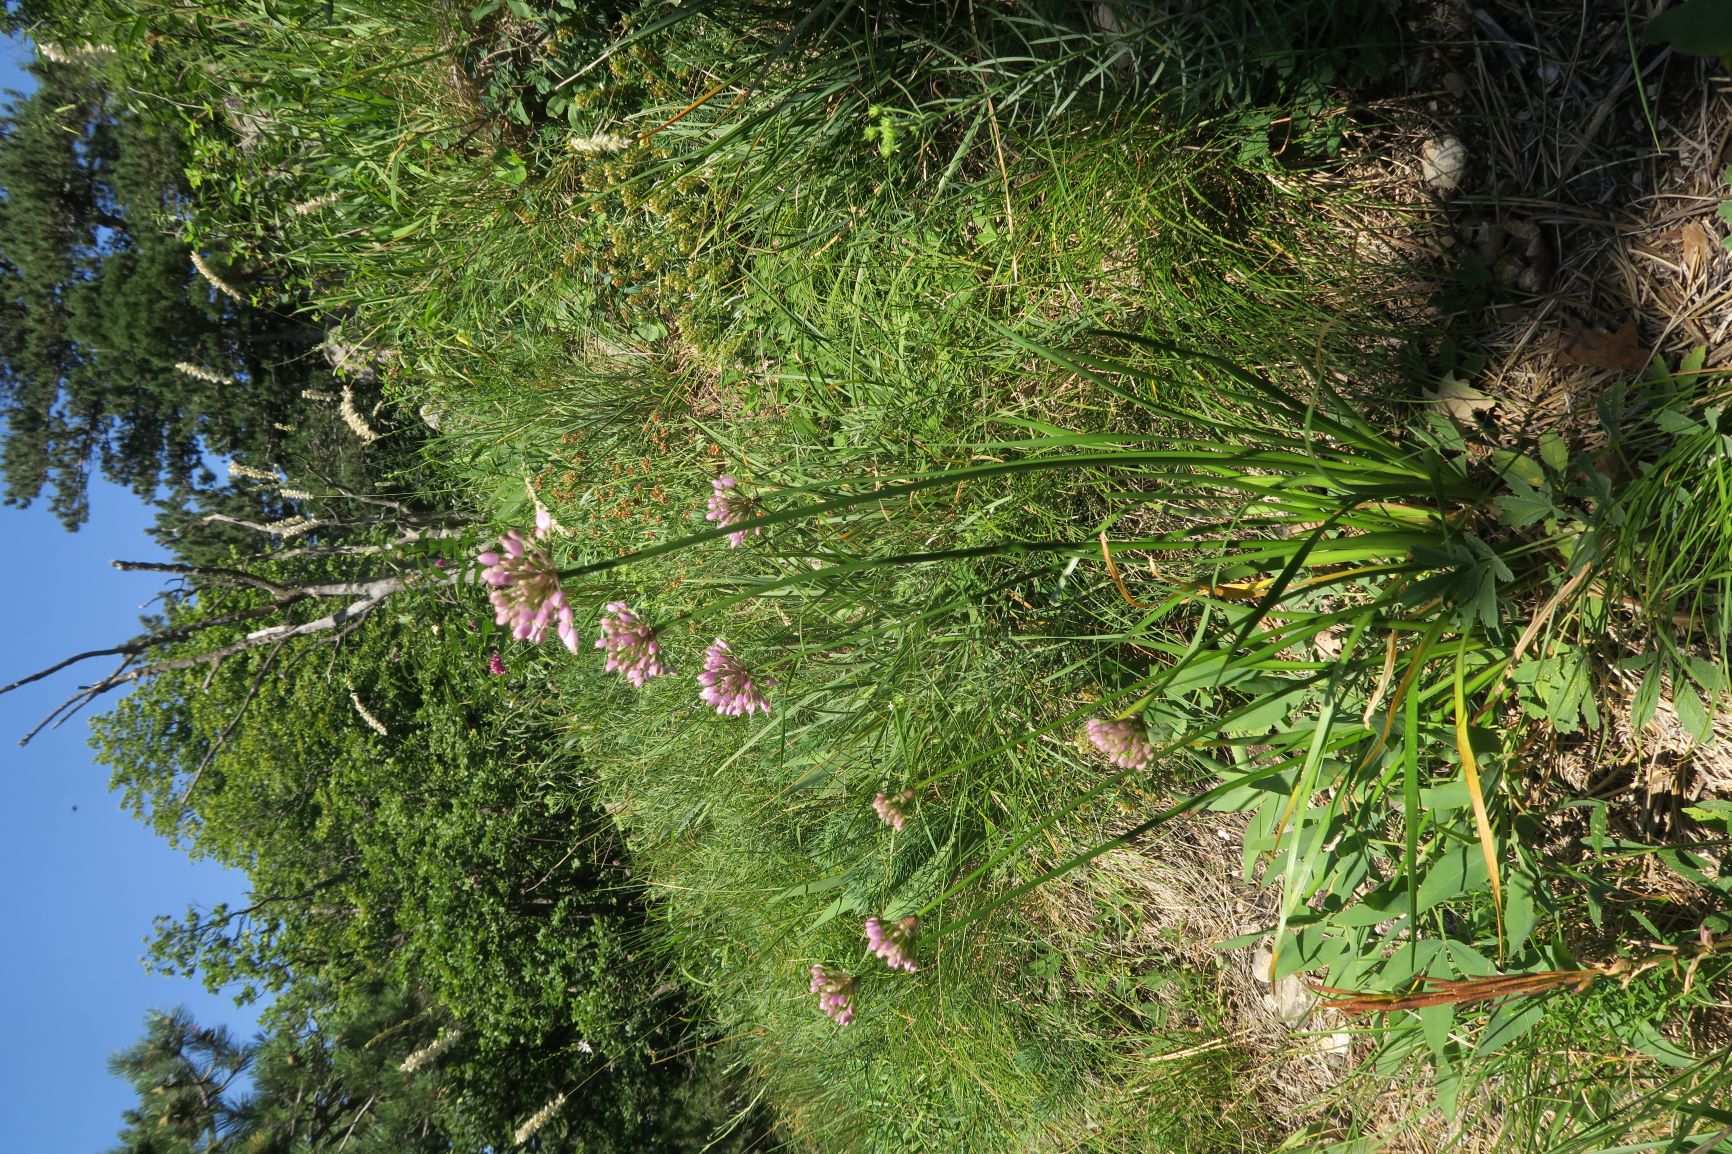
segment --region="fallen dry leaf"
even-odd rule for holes
[[[1707,268],[1712,262],[1717,247],[1707,233],[1703,226],[1691,220],[1678,229],[1682,251],[1682,261],[1688,273],[1692,275]]]
[[[1436,390],[1425,390],[1426,399],[1436,402],[1448,417],[1459,424],[1476,428],[1478,414],[1492,409],[1497,403],[1495,399],[1467,384],[1465,380],[1446,374],[1439,381]]]
[[[1577,326],[1565,332],[1559,344],[1558,358],[1561,363],[1626,373],[1640,372],[1650,363],[1652,353],[1642,346],[1634,322],[1627,322],[1614,332],[1608,333],[1585,327]]]

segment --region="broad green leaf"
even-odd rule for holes
[[[1649,20],[1644,32],[1645,39],[1652,43],[1666,43],[1681,52],[1697,55],[1721,57],[1732,55],[1732,5],[1722,0],[1686,0]]]
[[[1445,1055],[1449,1039],[1449,1034],[1455,1023],[1457,1008],[1453,1003],[1442,1003],[1421,1008],[1415,1011],[1419,1019],[1428,1045],[1436,1056]]]
[[[1708,430],[1702,424],[1672,409],[1663,409],[1656,415],[1656,423],[1661,431],[1674,436],[1689,436],[1705,434]]]
[[[1537,921],[1536,894],[1536,882],[1531,870],[1518,868],[1511,871],[1506,892],[1505,919],[1508,952],[1510,956],[1518,955]]]
[[[1698,1060],[1696,1056],[1678,1046],[1662,1035],[1652,1022],[1637,1020],[1630,1024],[1631,1033],[1630,1040],[1635,1047],[1662,1064],[1675,1069],[1685,1069],[1694,1066]]]
[[[1545,473],[1541,466],[1530,457],[1510,450],[1497,450],[1491,454],[1490,464],[1508,480],[1519,481],[1536,488],[1543,486],[1546,482]]]
[[[1330,932],[1330,927],[1321,924],[1305,927],[1289,938],[1286,946],[1277,953],[1274,977],[1278,978],[1318,969],[1326,969],[1353,956],[1357,952],[1355,942],[1349,937]]]
[[[1517,478],[1511,476],[1507,481],[1511,492],[1494,497],[1494,503],[1500,511],[1500,521],[1512,528],[1522,528],[1543,520],[1557,511],[1549,495]]]
[[[1654,716],[1659,701],[1663,678],[1663,662],[1656,660],[1649,665],[1632,699],[1630,722],[1632,730],[1639,732]]]
[[[1421,913],[1444,902],[1454,900],[1479,891],[1485,884],[1488,876],[1482,854],[1476,845],[1465,843],[1455,843],[1429,865],[1421,882],[1418,894],[1418,907]]]
[[[1569,460],[1569,449],[1563,439],[1554,432],[1548,431],[1541,434],[1538,446],[1542,462],[1555,474],[1562,474],[1567,469]]]
[[[1481,1058],[1489,1056],[1518,1039],[1539,1024],[1545,1016],[1546,1003],[1534,998],[1518,998],[1499,1003],[1493,1011],[1474,1048],[1474,1055]]]
[[[1712,718],[1694,687],[1686,680],[1679,678],[1674,680],[1673,702],[1680,724],[1697,742],[1705,743],[1713,737]]]
[[[1464,942],[1451,940],[1445,943],[1445,948],[1456,973],[1467,978],[1491,977],[1497,975],[1499,971],[1491,960]]]

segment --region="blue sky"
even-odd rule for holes
[[[0,925],[6,925],[8,946],[0,951],[0,988],[11,1044],[0,1048],[0,1081],[8,1096],[0,1116],[0,1150],[36,1154],[91,1154],[113,1148],[122,1111],[137,1100],[128,1087],[105,1071],[107,1055],[136,1041],[148,1009],[184,1004],[202,1021],[251,1033],[254,1015],[192,981],[151,974],[140,964],[153,917],[238,899],[247,884],[243,875],[184,857],[132,820],[107,792],[107,773],[93,764],[82,716],[20,749],[16,742],[83,680],[112,665],[93,661],[87,668],[0,697],[0,766],[10,797],[0,818]],[[137,498],[116,486],[94,482],[91,523],[74,535],[63,531],[41,501],[28,510],[0,507],[0,543],[9,562],[0,571],[0,685],[78,651],[114,644],[137,633],[140,607],[159,591],[157,576],[116,573],[108,561],[161,559],[166,555],[143,533],[153,517]],[[29,49],[0,39],[0,89],[27,86],[17,67]]]

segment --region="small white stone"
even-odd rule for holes
[[[1276,1015],[1288,1025],[1298,1025],[1308,1016],[1318,1000],[1317,996],[1298,975],[1289,975],[1274,982],[1273,997]]]
[[[1460,140],[1452,135],[1427,140],[1420,149],[1422,183],[1440,194],[1446,195],[1455,191],[1460,187],[1466,171],[1468,156],[1467,150]]]
[[[1352,1034],[1346,1031],[1337,1031],[1323,1037],[1318,1048],[1325,1059],[1337,1065],[1344,1066],[1351,1062]]]

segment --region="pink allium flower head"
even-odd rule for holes
[[[755,514],[752,501],[737,491],[737,479],[730,475],[721,475],[712,480],[712,494],[708,500],[706,518],[723,528],[751,519]],[[728,534],[729,547],[737,548],[745,542],[749,531],[741,530]],[[753,535],[762,533],[762,526],[750,531]]]
[[[889,968],[915,972],[919,969],[913,958],[914,938],[919,919],[912,915],[901,919],[886,929],[877,917],[867,918],[865,924],[865,932],[871,951],[883,959]]]
[[[701,699],[723,716],[748,716],[756,710],[769,714],[770,705],[755,683],[749,670],[730,653],[727,642],[717,637],[706,652],[703,672],[698,675]]]
[[[495,675],[506,675],[507,669],[499,652],[496,651],[491,653],[488,659],[488,673]]]
[[[820,964],[814,964],[809,991],[819,995],[820,1008],[841,1026],[850,1025],[854,1017],[854,1001],[855,977],[838,970],[830,970]]]
[[[518,532],[510,529],[500,539],[500,550],[480,553],[477,560],[483,567],[481,579],[493,588],[490,598],[495,609],[497,625],[511,625],[514,638],[534,642],[542,641],[549,625],[554,625],[558,637],[572,653],[576,654],[578,640],[572,611],[566,601],[552,556],[545,548],[530,548]]]
[[[905,828],[906,820],[906,808],[913,800],[915,795],[913,790],[906,790],[893,795],[887,795],[881,792],[875,796],[873,807],[879,819],[884,823],[899,832]]]
[[[1147,740],[1141,720],[1131,719],[1107,721],[1098,718],[1087,721],[1086,731],[1088,738],[1093,745],[1110,763],[1126,769],[1139,770],[1147,768],[1153,757],[1153,750]]]
[[[654,629],[636,617],[624,602],[614,601],[605,606],[606,611],[600,620],[601,636],[594,645],[606,651],[605,670],[619,673],[634,687],[640,688],[651,678],[671,672],[659,659],[659,643]]]

